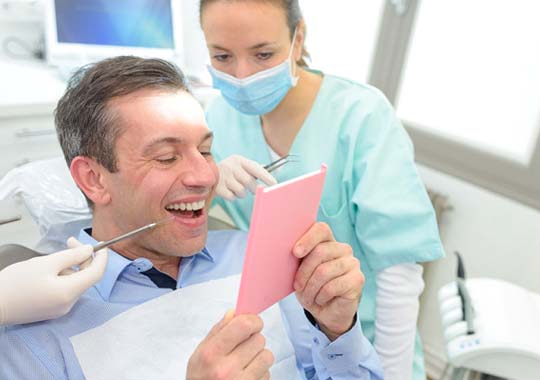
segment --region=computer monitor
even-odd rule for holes
[[[135,55],[145,57],[157,57],[181,62],[181,49],[180,6],[177,0],[45,0],[45,29],[47,62],[53,65],[62,66],[76,66],[108,57],[120,55]]]

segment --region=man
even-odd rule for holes
[[[57,320],[8,328],[0,338],[0,378],[79,379],[84,378],[69,338],[99,325],[132,307],[176,289],[241,272],[244,235],[238,232],[207,234],[207,213],[220,175],[211,154],[212,134],[206,126],[203,111],[186,87],[183,76],[176,67],[164,61],[127,57],[118,57],[102,61],[75,74],[56,109],[56,124],[60,142],[73,178],[88,199],[93,211],[93,228],[82,232],[78,240],[87,243],[106,240],[150,222],[173,218],[150,232],[116,244],[110,254],[104,279],[85,293],[69,314]],[[288,332],[296,352],[298,365],[307,379],[368,379],[381,377],[376,354],[362,334],[356,315],[364,278],[349,246],[336,242],[327,226],[317,222],[294,246],[294,254],[302,259],[295,281],[298,309],[304,308],[302,325],[308,326],[309,335],[298,333],[299,326],[291,324]],[[191,355],[186,374],[178,373],[178,379],[267,379],[274,355],[267,350],[261,333],[262,321],[257,315],[233,316],[229,313],[216,324]],[[329,348],[338,354],[327,355]]]

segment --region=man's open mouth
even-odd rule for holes
[[[205,200],[200,200],[202,201],[183,203],[185,202],[174,203],[166,206],[165,209],[170,213],[176,216],[186,218],[196,218],[201,216],[204,212]]]

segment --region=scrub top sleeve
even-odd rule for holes
[[[424,185],[419,176],[414,161],[413,146],[407,134],[390,105],[383,104],[383,108],[372,114],[363,136],[356,141],[353,178],[357,179],[356,186],[352,189],[355,231],[369,268],[376,272],[396,264],[430,261],[445,256],[440,240],[434,211]]]

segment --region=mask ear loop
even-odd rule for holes
[[[296,26],[293,35],[291,47],[287,60],[289,61],[289,65],[290,75],[293,88],[297,84],[299,77],[293,75],[292,68],[293,61],[292,60],[292,55],[296,41],[296,38],[298,26]],[[296,66],[296,61],[295,63],[295,68]]]

